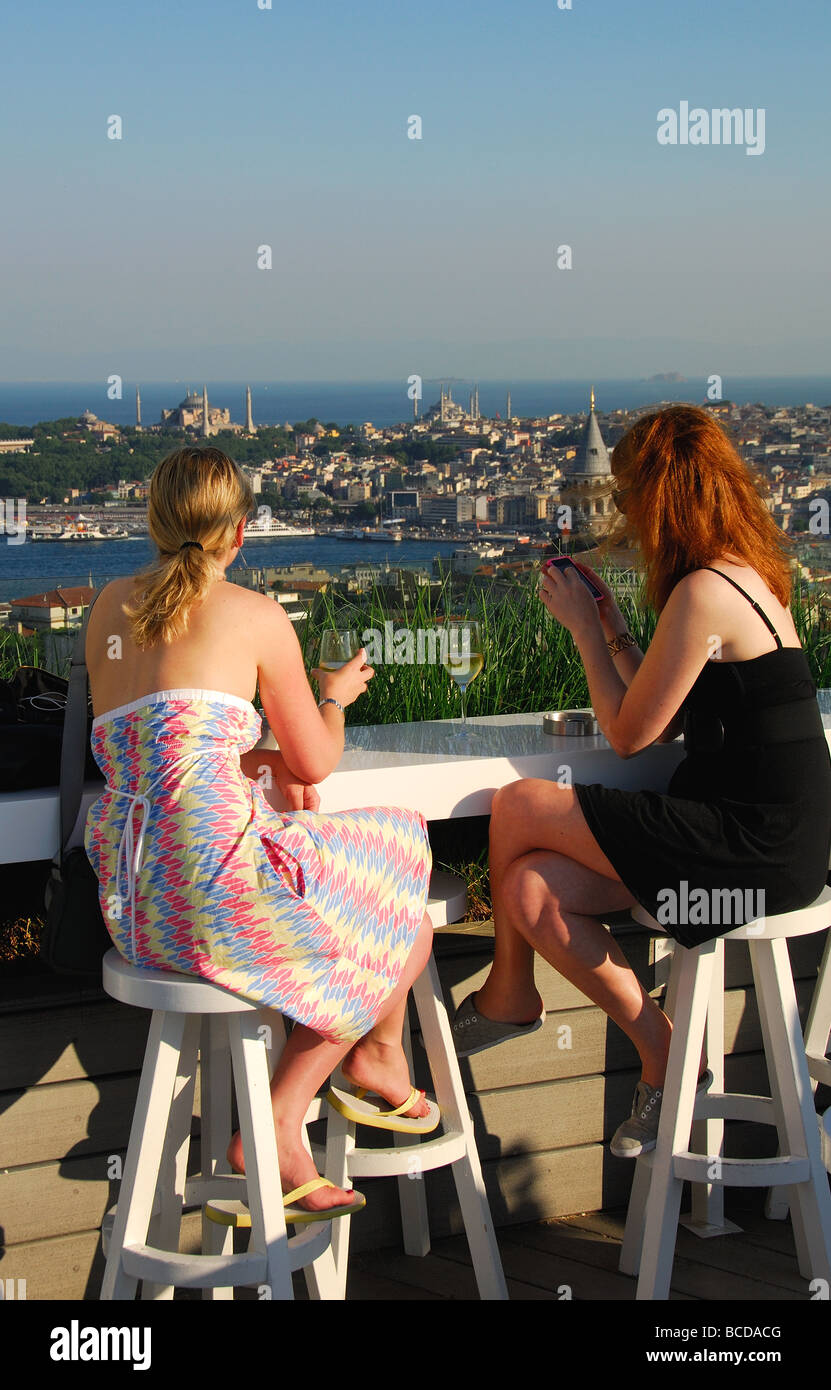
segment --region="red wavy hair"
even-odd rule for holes
[[[659,613],[676,583],[690,572],[707,565],[726,552],[740,557],[762,577],[773,594],[787,607],[790,595],[789,538],[781,531],[765,505],[766,481],[743,461],[722,426],[709,411],[681,403],[639,418],[613,449],[611,460],[624,515],[599,548],[604,550],[623,543],[639,545],[647,571],[646,598]]]

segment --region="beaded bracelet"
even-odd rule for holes
[[[318,708],[321,709],[327,704],[331,704],[337,707],[345,717],[345,710],[342,704],[332,697],[328,697],[319,702]]]
[[[613,658],[622,651],[632,646],[636,646],[636,639],[627,631],[606,643]]]

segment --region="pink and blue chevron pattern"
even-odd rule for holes
[[[238,757],[259,741],[262,720],[250,702],[224,692],[174,689],[150,694],[94,719],[90,746],[109,787],[88,810],[84,844],[99,881],[101,909],[116,948],[136,965],[192,973],[281,1012],[335,1043],[352,1041],[368,1033],[398,980],[426,909],[431,857],[425,822],[417,812],[386,807],[327,814],[274,811],[259,785],[243,774]],[[140,857],[133,880],[128,816]],[[119,856],[121,860],[120,893],[115,894]]]

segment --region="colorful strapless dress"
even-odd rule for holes
[[[133,964],[196,975],[282,1013],[336,1043],[352,1042],[369,1031],[398,981],[426,909],[431,861],[425,820],[418,812],[379,806],[330,814],[275,811],[260,786],[242,772],[238,757],[258,743],[263,722],[251,702],[225,692],[197,689],[169,689],[152,693],[94,718],[91,737],[92,754],[107,779],[107,788],[88,810],[83,844],[99,881],[100,906],[115,946]]]

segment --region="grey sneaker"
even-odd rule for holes
[[[544,1009],[539,1018],[526,1024],[520,1024],[490,1020],[477,1011],[474,1004],[474,990],[461,1004],[453,1017],[451,1028],[457,1057],[464,1058],[475,1054],[512,1038],[526,1036],[541,1028],[546,1016]]]
[[[647,1083],[639,1080],[635,1093],[630,1117],[619,1126],[610,1143],[610,1151],[615,1156],[623,1158],[636,1158],[656,1147],[663,1091],[659,1088],[654,1088]],[[697,1093],[706,1091],[712,1083],[714,1075],[707,1069],[695,1088]]]

